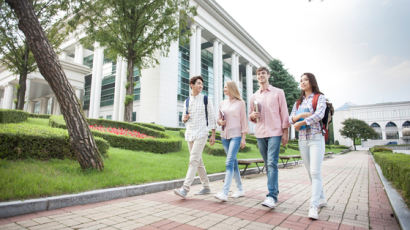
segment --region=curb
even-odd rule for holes
[[[393,210],[401,228],[401,229],[406,230],[410,229],[410,210],[408,209],[406,204],[403,199],[388,180],[384,177],[382,171],[380,167],[375,160],[372,154],[370,153],[372,159],[374,164],[375,164],[376,170],[381,180],[391,205],[392,205]]]
[[[106,201],[116,199],[147,194],[174,189],[182,186],[184,179],[179,179],[177,180],[165,181],[139,185],[95,190],[75,194],[55,196],[44,198],[3,202],[0,203],[0,218],[4,218],[9,217],[31,213],[51,210],[63,208],[71,206],[88,204]],[[212,181],[221,180],[225,178],[225,172],[221,173],[217,173],[208,175],[209,180]],[[257,168],[252,168],[247,170],[246,175],[259,173]],[[192,185],[200,184],[200,180],[197,176]]]
[[[88,204],[129,197],[164,191],[181,187],[185,179],[179,179],[177,180],[165,181],[139,185],[111,188],[105,189],[101,189],[74,194],[55,196],[44,198],[4,202],[0,202],[0,218],[4,218],[26,214],[63,208],[72,206]],[[215,181],[225,179],[225,172],[207,175],[210,181]],[[247,170],[245,175],[254,174],[258,174],[258,167],[247,169]],[[300,164],[304,163],[301,161],[296,162],[288,162],[288,166]],[[192,185],[200,184],[200,178],[196,177]],[[278,163],[278,168],[284,168],[282,163]]]

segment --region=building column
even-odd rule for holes
[[[253,93],[253,81],[252,69],[253,69],[252,65],[248,63],[246,66],[246,82],[247,95],[247,100],[248,110],[250,107],[250,99]]]
[[[195,56],[196,54],[195,60],[196,58],[195,65],[195,75],[201,75],[201,47],[202,41],[201,43],[202,33],[202,29],[198,24],[196,34],[196,47]]]
[[[223,99],[223,86],[224,88],[223,81],[223,43],[221,42],[219,43],[218,52],[218,76],[220,76],[218,80],[219,84],[218,89],[214,89],[217,90],[218,90],[218,102],[221,102]]]
[[[2,103],[2,108],[5,109],[12,109],[13,107],[14,88],[14,86],[10,84],[8,84],[4,89],[4,91]]]
[[[400,140],[403,136],[402,129],[402,127],[398,127],[399,138]]]
[[[118,121],[119,119],[119,105],[120,93],[122,70],[122,63],[123,61],[121,57],[119,56],[117,56],[116,67],[115,84],[114,95],[113,114],[113,119],[114,121]]]
[[[60,108],[57,98],[54,96],[52,99],[53,104],[52,105],[52,114],[55,115],[59,115],[61,114],[60,109]]]
[[[27,109],[26,111],[30,113],[34,113],[35,105],[35,101],[27,101]]]
[[[101,95],[102,74],[103,66],[104,52],[104,48],[100,47],[99,43],[95,41],[94,46],[94,52],[93,63],[92,76],[91,89],[90,96],[89,117],[92,118],[98,118],[99,114]]]
[[[386,136],[386,128],[384,127],[381,128],[382,136],[382,140],[386,140],[387,139]]]
[[[295,129],[293,125],[290,127],[291,133],[290,139],[293,140],[295,139]]]
[[[83,64],[84,53],[84,49],[82,45],[80,44],[76,44],[75,47],[74,62],[78,64]]]
[[[219,90],[218,90],[220,86],[219,85],[221,76],[219,73],[220,64],[219,61],[219,46],[220,42],[217,40],[215,40],[213,44],[213,62],[214,80],[214,102],[215,106],[218,106],[219,104]]]
[[[28,103],[30,100],[29,95],[30,97],[30,93],[32,81],[31,79],[27,79],[26,82],[26,86],[25,99],[24,108],[23,110],[28,112],[29,111],[28,108]]]
[[[197,25],[193,24],[191,26],[190,49],[189,56],[190,61],[189,70],[190,77],[194,76],[196,72],[196,39]]]
[[[43,98],[41,98],[40,105],[40,114],[47,114],[47,110],[48,102],[49,98],[45,97]]]
[[[234,81],[237,85],[239,89],[239,58],[238,54],[234,52],[231,57],[232,62],[231,67],[232,81]]]

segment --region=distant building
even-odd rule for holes
[[[342,122],[349,118],[353,118],[365,121],[368,124],[378,133],[378,137],[374,140],[362,141],[362,146],[367,147],[378,145],[384,145],[390,142],[396,142],[400,144],[404,143],[403,136],[403,129],[410,128],[410,101],[403,102],[384,103],[365,105],[346,105],[336,110],[333,117],[334,139],[339,141],[339,143],[343,145],[352,146],[353,144],[351,139],[347,139],[341,136],[340,131],[343,127]]]
[[[256,67],[267,65],[274,58],[260,45],[214,0],[191,0],[192,5],[197,6],[197,14],[190,26],[192,33],[189,44],[181,44],[177,41],[171,45],[168,57],[159,57],[159,65],[152,68],[139,70],[134,68],[134,77],[135,81],[133,117],[133,121],[150,122],[173,127],[182,126],[183,102],[189,95],[189,77],[197,75],[202,75],[204,79],[204,86],[203,93],[209,96],[211,102],[217,106],[223,99],[223,88],[224,82],[231,80],[236,82],[243,98],[247,104],[252,93],[258,89],[255,77]],[[98,43],[91,47],[83,47],[79,41],[84,34],[77,37],[71,36],[59,47],[63,51],[59,57],[62,67],[82,104],[85,114],[91,118],[102,118],[122,121],[124,117],[124,106],[127,63],[121,58],[110,60],[105,57],[104,52],[110,47],[100,47]],[[48,84],[39,72],[28,74],[25,111],[34,113],[53,114],[60,114],[59,106],[54,94]],[[18,80],[18,76],[0,66],[0,104],[2,108],[14,109]]]

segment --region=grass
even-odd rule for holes
[[[42,197],[80,192],[97,189],[140,184],[152,182],[184,178],[186,173],[189,161],[189,154],[186,142],[183,142],[181,151],[164,154],[158,154],[138,151],[134,151],[111,147],[108,151],[108,157],[104,159],[104,169],[101,173],[93,170],[81,170],[77,161],[67,159],[61,160],[56,159],[45,161],[35,160],[31,159],[15,161],[0,159],[0,201],[4,201]],[[225,156],[214,156],[204,153],[203,158],[208,174],[225,171]],[[255,145],[249,144],[251,147],[251,151],[246,153],[239,153],[237,158],[261,158],[261,157]],[[29,118],[28,123],[35,125],[48,125],[48,119]],[[290,155],[300,154],[299,152],[288,148],[285,154]],[[179,136],[179,132],[166,130],[166,133],[173,136]],[[330,150],[336,153],[343,149],[332,149]]]

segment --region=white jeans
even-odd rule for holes
[[[312,139],[308,140],[299,140],[299,148],[303,162],[308,173],[310,180],[312,184],[311,206],[319,207],[319,199],[325,199],[323,188],[322,178],[321,171],[321,167],[324,156],[325,150],[325,142],[323,134],[315,134]]]
[[[188,145],[190,153],[190,160],[189,165],[183,187],[185,190],[189,191],[194,179],[197,172],[200,178],[202,184],[204,188],[209,188],[209,180],[207,176],[206,170],[202,159],[202,153],[208,138],[206,135],[205,137],[191,141],[188,142]]]

